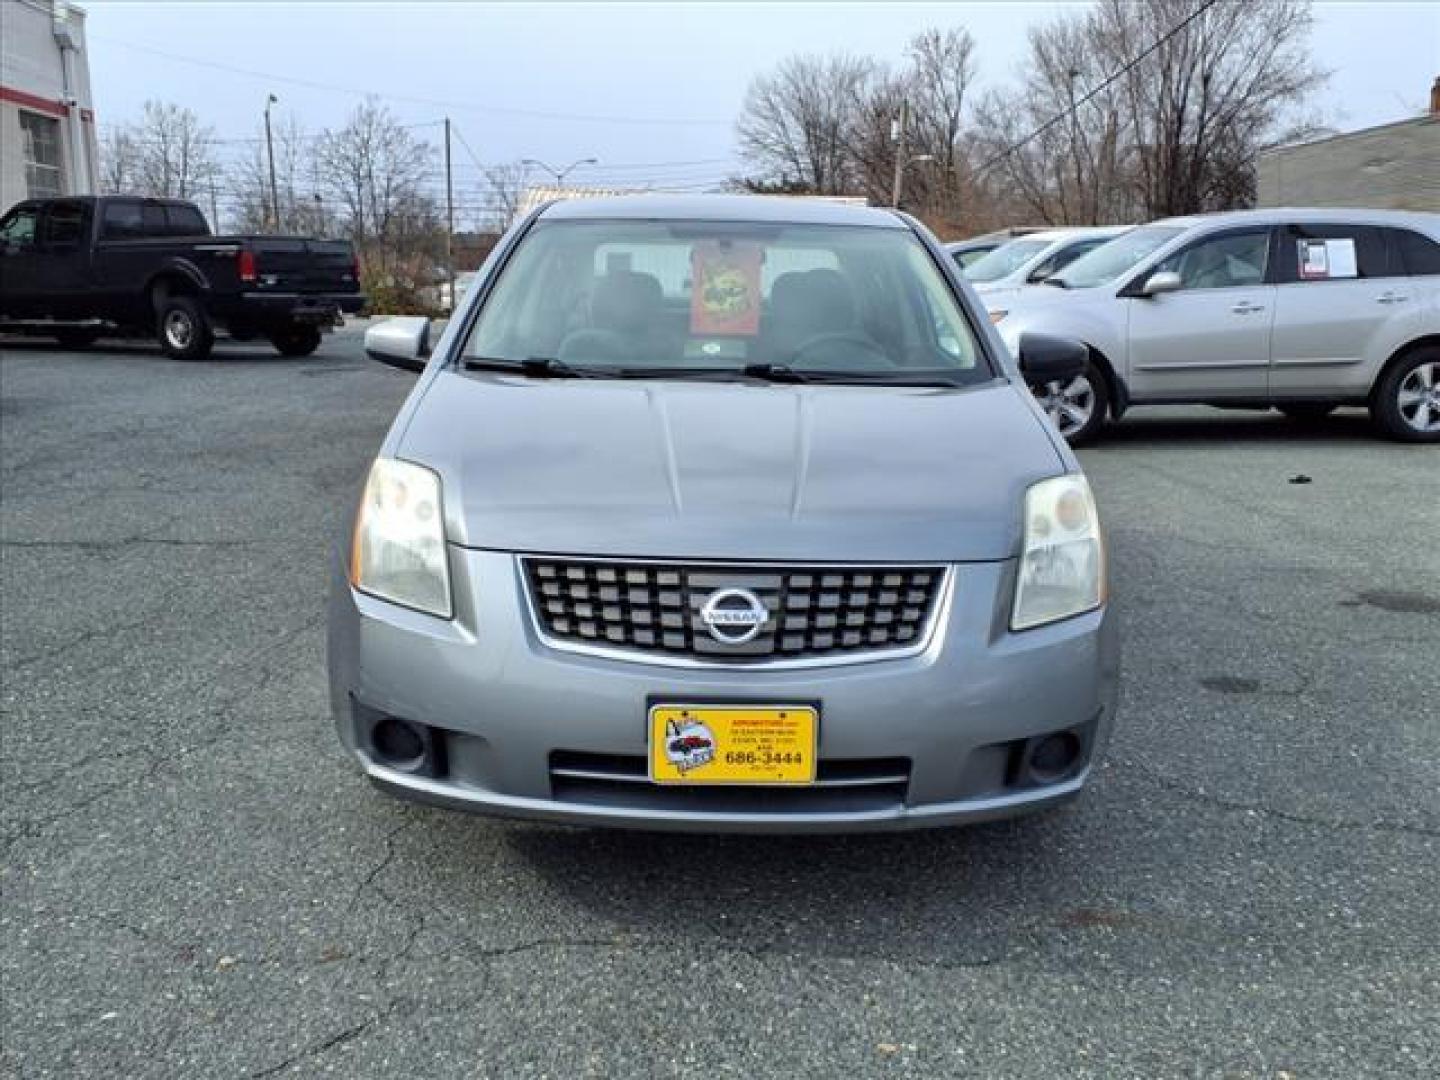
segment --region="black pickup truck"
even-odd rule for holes
[[[0,220],[0,329],[53,337],[69,347],[84,347],[103,334],[116,332],[153,334],[167,353],[180,359],[202,359],[210,353],[217,327],[239,341],[265,337],[285,356],[305,356],[314,351],[340,312],[357,312],[364,304],[353,247],[347,242],[276,236],[214,236],[198,207],[185,201],[120,196],[28,200],[15,205]]]

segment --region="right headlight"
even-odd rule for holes
[[[1068,475],[1035,483],[1026,493],[1024,509],[1024,535],[1010,624],[1013,631],[1029,629],[1095,609],[1104,602],[1107,587],[1105,557],[1098,516],[1090,487],[1082,475]]]
[[[421,466],[390,458],[378,458],[372,466],[357,514],[350,563],[350,581],[357,590],[446,619],[452,616],[451,593],[444,535],[440,480],[436,473]]]

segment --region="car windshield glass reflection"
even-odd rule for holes
[[[968,320],[928,251],[908,230],[840,226],[761,226],[742,223],[610,221],[541,222],[523,240],[487,299],[462,353],[467,367],[536,376],[765,378],[770,381],[833,381],[959,384],[992,377]]]
[[[1056,276],[1059,282],[1069,288],[1090,288],[1110,283],[1181,233],[1184,229],[1174,226],[1145,226],[1133,230],[1081,257]]]

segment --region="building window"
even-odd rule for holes
[[[38,114],[21,110],[19,114],[25,165],[27,191],[28,197],[54,197],[63,195],[60,134],[60,124],[58,120]]]

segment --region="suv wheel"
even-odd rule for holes
[[[1059,381],[1042,384],[1031,384],[1030,389],[1062,436],[1073,445],[1081,444],[1092,438],[1104,423],[1110,406],[1108,386],[1102,373],[1092,360],[1087,360],[1083,372],[1064,384]]]
[[[287,328],[270,336],[271,344],[283,355],[289,357],[302,357],[310,355],[320,346],[322,338],[321,331],[314,326],[296,326]]]
[[[1377,385],[1371,404],[1372,416],[1385,432],[1395,439],[1413,442],[1440,442],[1440,347],[1425,347],[1412,352],[1391,366],[1384,374]]]
[[[183,296],[166,297],[158,306],[157,333],[162,349],[171,357],[182,360],[202,360],[209,356],[214,342],[214,334],[208,318],[200,304],[193,297]]]

